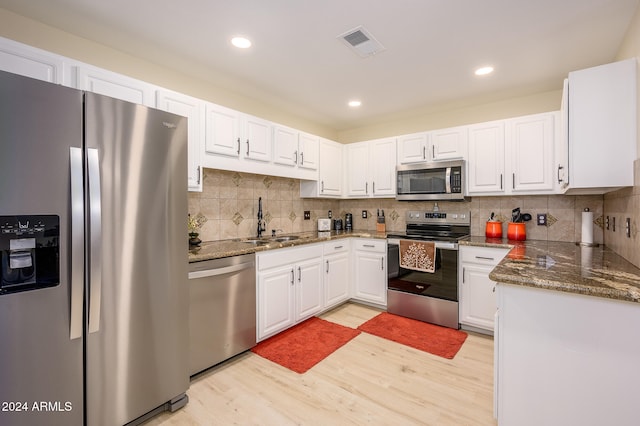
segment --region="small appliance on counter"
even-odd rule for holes
[[[325,218],[319,218],[318,221],[318,231],[330,231],[331,229],[331,219]]]
[[[333,224],[333,226],[335,231],[339,231],[343,230],[343,223],[342,219],[334,219]]]
[[[349,231],[353,229],[353,217],[351,213],[346,213],[345,218],[345,230]]]

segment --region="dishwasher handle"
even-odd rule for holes
[[[189,272],[188,277],[190,279],[194,279],[222,275],[230,273],[236,272],[254,267],[254,262],[250,262],[246,263],[243,263],[220,268],[199,271],[195,271]]]

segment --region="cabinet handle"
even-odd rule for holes
[[[294,163],[297,164],[298,162],[298,151],[294,151],[295,158]]]
[[[423,149],[423,159],[427,160],[426,159],[426,146],[424,146]]]
[[[302,151],[300,154],[301,161],[300,165],[304,165],[304,154]]]
[[[201,182],[201,176],[200,172],[201,168],[199,165],[197,168],[197,184],[199,185]]]
[[[247,144],[247,150],[246,155],[249,156],[250,152],[250,143],[248,138],[246,142]]]
[[[376,245],[370,244],[363,244],[363,247],[374,248],[375,246]]]
[[[504,189],[503,188],[503,175],[501,172],[500,177],[500,190]]]
[[[515,189],[515,173],[512,173],[512,189]]]
[[[384,270],[384,259],[385,261],[384,257],[381,257],[381,270]]]
[[[324,181],[321,181],[321,193],[325,192],[324,191]]]
[[[492,291],[494,293],[495,293],[496,287],[494,284]]]
[[[326,272],[328,275],[329,271],[329,262],[327,259],[326,264]]]
[[[432,159],[435,159],[435,145],[432,145]]]
[[[301,282],[301,267],[298,267],[298,282]]]
[[[365,193],[368,194],[368,182],[366,182],[365,185]]]
[[[292,267],[291,272],[291,285],[295,284],[294,283],[294,270]]]
[[[240,148],[241,142],[239,136],[237,139],[237,153],[239,156],[240,152]]]
[[[494,258],[490,257],[479,256],[475,256],[476,259],[486,260],[490,260],[491,261],[495,260]]]
[[[563,178],[562,180],[560,176],[560,171],[564,169],[565,168],[561,165],[558,165],[557,172],[557,179],[558,183],[559,183],[563,182]]]
[[[462,272],[462,282],[464,285],[465,281],[465,267],[463,267]]]
[[[340,246],[336,246],[333,248],[337,250],[338,249],[340,249],[344,247],[341,245]]]
[[[372,182],[372,193],[375,194],[375,182]]]

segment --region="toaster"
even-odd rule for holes
[[[331,220],[327,218],[319,218],[318,221],[318,231],[330,231],[331,227]]]

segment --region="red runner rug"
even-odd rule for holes
[[[435,325],[416,320],[395,315],[383,312],[358,327],[359,330],[436,355],[446,358],[451,359],[456,355],[467,337],[467,333],[461,331]]]
[[[313,317],[287,330],[261,342],[251,350],[255,353],[298,373],[304,373],[336,350],[344,345],[360,333],[360,331],[321,319]]]

